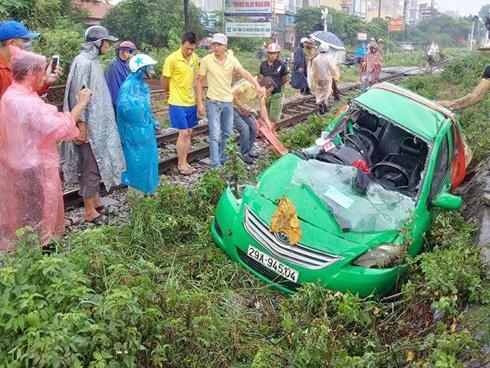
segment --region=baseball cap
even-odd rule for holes
[[[302,37],[304,38],[301,38],[300,43],[303,43],[308,41],[310,40],[306,37]]]
[[[225,45],[227,45],[227,36],[221,33],[215,33],[212,38],[211,43],[219,43]]]
[[[38,33],[30,32],[27,27],[20,23],[12,20],[8,20],[0,23],[0,41],[3,41],[17,38],[32,39],[36,38],[40,35]]]

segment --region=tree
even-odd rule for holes
[[[175,2],[171,0],[128,0],[118,4],[114,8],[110,9],[103,23],[111,32],[120,38],[131,39],[139,46],[144,43],[157,47],[165,47],[168,43],[170,30],[180,35],[184,29],[183,8],[183,2]],[[199,17],[202,12],[190,3],[189,12],[189,30],[195,32],[201,38],[204,33],[199,21]]]
[[[65,19],[74,24],[80,24],[87,14],[87,12],[71,2],[70,0],[45,0],[41,1],[31,0],[0,0],[0,20],[13,19],[20,21],[26,24],[31,28],[35,30],[41,28],[59,28],[60,22]]]
[[[490,4],[485,4],[487,5],[483,5],[478,13],[479,17],[484,20],[490,13]]]

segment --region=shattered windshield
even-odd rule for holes
[[[329,208],[342,230],[363,231],[380,231],[400,229],[409,218],[415,207],[415,202],[410,198],[398,192],[386,189],[370,180],[365,194],[360,193],[353,185],[358,169],[354,167],[326,163],[315,160],[306,160],[298,163],[292,178],[292,184],[309,187],[314,193]]]

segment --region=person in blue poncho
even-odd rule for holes
[[[149,88],[144,79],[151,79],[154,74],[154,66],[157,62],[147,54],[138,54],[130,60],[129,65],[131,72],[120,88],[117,103],[117,123],[127,168],[122,177],[122,183],[139,190],[148,195],[156,196],[156,192],[159,178],[158,173],[158,151],[155,132],[158,121],[153,115],[150,100]]]
[[[134,43],[130,41],[122,41],[116,49],[116,58],[106,67],[105,76],[106,80],[111,96],[114,111],[116,111],[117,100],[120,87],[127,77],[131,72],[128,64],[136,47]]]
[[[366,56],[367,52],[365,43],[363,42],[361,42],[359,46],[356,50],[355,53],[355,57],[356,55],[359,65],[363,61]]]

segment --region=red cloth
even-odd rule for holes
[[[61,140],[72,140],[80,134],[70,113],[60,113],[55,106],[44,103],[37,93],[25,86],[14,81],[4,94],[0,102],[0,250],[13,250],[12,241],[15,237],[15,231],[20,227],[27,225],[33,226],[42,238],[44,244],[48,243],[52,235],[61,235],[64,231],[64,212],[61,182],[59,174],[59,157],[56,143]]]
[[[371,173],[370,172],[370,169],[367,164],[364,160],[357,160],[353,162],[352,162],[351,166],[358,168],[367,174]]]
[[[5,92],[12,82],[12,73],[10,67],[10,63],[9,63],[4,59],[2,55],[0,55],[0,97],[2,97]]]
[[[7,89],[12,83],[13,79],[12,74],[10,67],[10,63],[5,60],[1,54],[0,57],[0,99]],[[49,85],[45,83],[37,92],[40,96],[47,92],[49,88]]]

